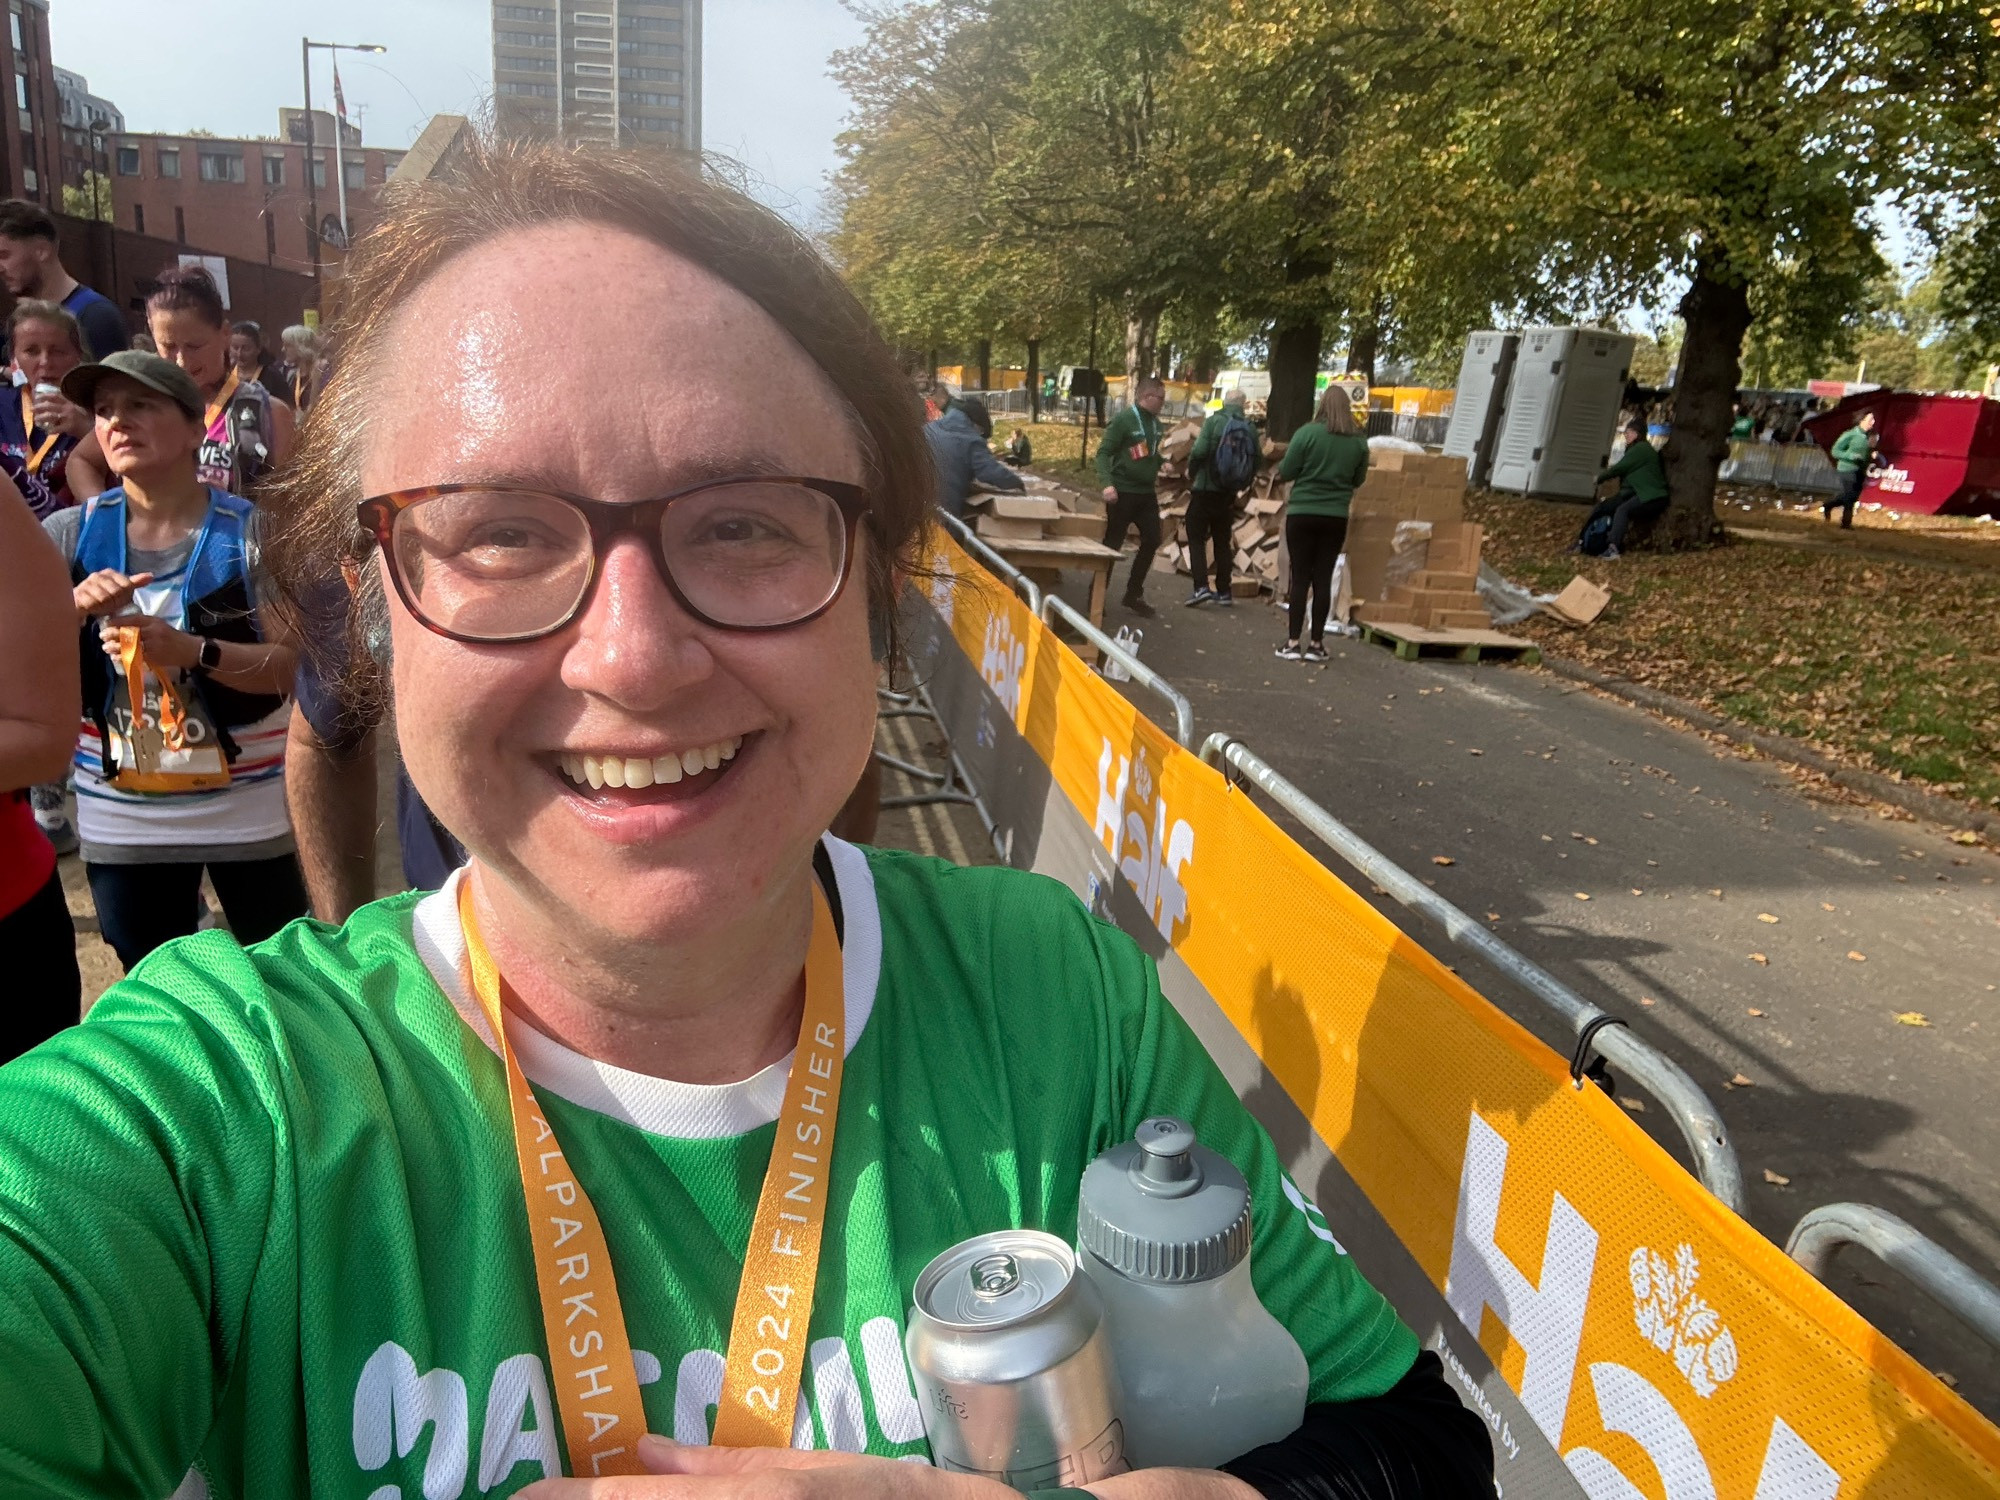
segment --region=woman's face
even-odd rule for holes
[[[791,883],[856,782],[872,749],[876,694],[861,560],[836,606],[814,622],[760,635],[700,624],[678,607],[637,538],[615,540],[580,616],[560,633],[534,642],[483,647],[450,641],[417,623],[389,588],[398,737],[411,777],[436,815],[516,897],[576,931],[622,942],[669,942],[741,921],[774,882]],[[706,272],[635,236],[574,223],[514,231],[447,263],[402,309],[372,389],[375,437],[361,476],[367,495],[439,483],[510,480],[623,503],[663,495],[704,478],[760,470],[860,483],[865,469],[848,410],[824,374],[762,309]],[[650,759],[738,747],[733,758],[667,786],[589,789],[563,774],[569,757]]]
[[[211,392],[225,380],[230,359],[228,332],[224,327],[210,323],[198,312],[186,309],[148,311],[149,331],[161,356],[181,366],[204,392]]]
[[[202,438],[202,425],[173,400],[124,375],[108,375],[97,386],[93,400],[96,435],[114,474],[142,479],[165,475],[183,466],[192,472],[194,454]]]
[[[82,363],[82,355],[67,329],[40,320],[28,319],[18,324],[14,330],[13,345],[15,364],[31,384],[44,383],[59,384],[62,377]]]

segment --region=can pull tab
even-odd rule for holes
[[[1202,1172],[1192,1153],[1197,1138],[1190,1124],[1171,1117],[1155,1117],[1143,1121],[1135,1134],[1140,1153],[1130,1172],[1134,1185],[1152,1195],[1163,1197],[1181,1197],[1198,1190],[1203,1184]]]
[[[983,1299],[991,1299],[1003,1296],[1016,1289],[1020,1283],[1020,1271],[1015,1256],[1001,1253],[982,1257],[974,1261],[968,1270],[974,1294]]]

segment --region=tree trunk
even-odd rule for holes
[[[1028,339],[1026,343],[1025,378],[1031,422],[1039,423],[1041,417],[1041,398],[1039,356],[1040,339]]]
[[[1369,312],[1353,329],[1347,363],[1347,373],[1360,373],[1373,386],[1380,342],[1381,306],[1379,299],[1372,304]]]
[[[977,359],[979,374],[979,387],[981,391],[991,390],[991,342],[989,338],[981,338],[977,345]]]
[[[1719,256],[1705,249],[1698,254],[1693,279],[1679,309],[1686,326],[1674,396],[1673,431],[1663,455],[1671,495],[1670,504],[1655,533],[1661,545],[1673,548],[1709,546],[1718,531],[1713,502],[1719,467],[1728,453],[1728,435],[1733,422],[1744,339],[1752,321],[1746,283],[1730,274]]]
[[[1155,372],[1158,332],[1163,305],[1159,300],[1130,303],[1127,314],[1125,352],[1129,399],[1133,389],[1132,383]]]
[[[1286,440],[1312,417],[1321,342],[1321,324],[1315,319],[1295,318],[1277,328],[1272,339],[1270,363],[1271,389],[1267,402],[1267,435],[1276,440]]]

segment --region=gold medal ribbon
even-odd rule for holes
[[[841,952],[828,901],[815,879],[804,1015],[737,1294],[714,1441],[727,1446],[789,1445],[807,1344],[844,1057],[844,1001]],[[573,1475],[640,1475],[636,1440],[647,1430],[626,1323],[600,1218],[564,1156],[506,1036],[504,1013],[508,990],[478,932],[470,877],[461,880],[458,902],[472,984],[505,1063],[516,1146],[558,1408]]]

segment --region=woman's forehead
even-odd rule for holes
[[[508,233],[455,257],[421,285],[398,315],[371,384],[375,435],[363,484],[372,492],[504,472],[574,473],[574,486],[603,493],[656,483],[659,465],[681,459],[710,472],[733,451],[828,478],[861,479],[860,453],[849,408],[822,370],[762,308],[712,273],[635,235],[597,225],[555,224]]]

